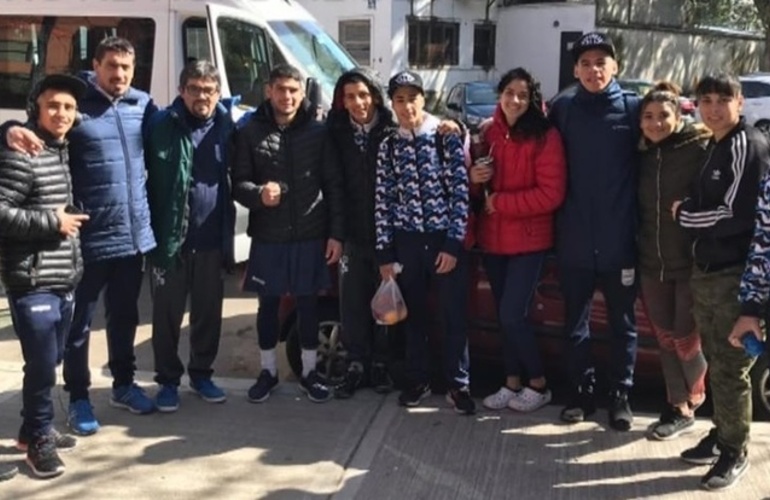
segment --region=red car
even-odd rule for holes
[[[494,299],[481,260],[481,251],[472,251],[468,306],[468,331],[472,372],[474,363],[483,362],[501,364],[502,340],[496,315]],[[559,370],[563,365],[565,344],[564,327],[564,307],[554,258],[547,258],[532,303],[531,315],[535,323],[541,352],[548,371]],[[335,294],[329,293],[320,297],[319,322],[319,372],[331,379],[339,378],[345,368],[345,350],[340,340],[339,305]],[[635,376],[638,381],[661,381],[662,373],[660,366],[656,340],[641,300],[637,300],[636,313],[638,336],[638,349]],[[594,296],[590,320],[597,369],[605,366],[609,356],[606,306],[602,294],[597,292]],[[770,419],[770,373],[767,356],[763,355],[756,363],[751,373],[754,395],[755,418]],[[298,375],[301,371],[300,349],[296,321],[292,300],[285,300],[281,310],[282,339],[286,341],[287,356],[293,371]],[[431,340],[437,353],[440,340],[439,328],[435,328]],[[392,336],[395,350],[404,349],[396,331]],[[392,371],[395,381],[399,381],[398,362]]]

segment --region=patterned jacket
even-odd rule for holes
[[[422,125],[414,131],[401,128],[382,142],[378,151],[375,194],[375,218],[377,259],[382,264],[395,262],[393,239],[395,231],[418,232],[446,232],[446,240],[441,250],[455,256],[460,252],[465,236],[468,219],[469,201],[468,178],[461,139],[457,136],[437,134],[439,119],[431,115],[427,115]],[[437,147],[436,140],[443,140],[443,145]],[[439,158],[439,152],[443,153],[443,158]]]
[[[760,189],[760,193],[756,209],[755,228],[747,262],[740,286],[739,299],[741,305],[742,315],[757,317],[763,317],[763,309],[767,307],[770,294],[770,171],[763,178]],[[766,156],[765,161],[770,161]]]

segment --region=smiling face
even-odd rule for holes
[[[49,133],[54,139],[61,140],[72,127],[74,123],[77,112],[77,105],[75,97],[70,93],[62,90],[52,89],[48,89],[42,93],[37,99],[38,115],[38,126]]]
[[[594,93],[602,92],[606,88],[617,73],[618,68],[615,59],[611,57],[608,53],[600,49],[592,49],[584,52],[580,56],[574,67],[574,76],[579,79],[583,87],[588,91]]]
[[[397,117],[400,126],[407,129],[415,129],[421,125],[424,118],[424,112],[425,100],[423,94],[418,88],[410,86],[402,86],[393,93],[392,100],[393,109]]]
[[[698,96],[698,106],[703,123],[713,132],[715,139],[719,140],[730,132],[740,121],[740,115],[743,105],[743,95],[734,96],[716,93],[708,93]]]
[[[516,122],[527,110],[530,104],[531,94],[528,83],[522,79],[514,79],[504,88],[499,97],[500,104],[509,126],[513,126]]]
[[[101,61],[94,59],[93,66],[96,76],[96,82],[101,89],[113,97],[118,97],[123,95],[128,91],[133,79],[135,67],[135,55],[131,52],[107,51],[102,58]]]
[[[644,135],[647,139],[654,143],[658,143],[670,136],[678,127],[681,119],[678,110],[669,102],[650,102],[644,107],[641,118],[641,128]]]
[[[369,123],[373,118],[376,108],[376,102],[368,86],[362,82],[353,82],[343,85],[343,104],[353,120],[361,125]]]
[[[267,94],[277,122],[284,123],[291,121],[297,113],[304,97],[304,92],[301,83],[297,80],[293,78],[278,78],[267,86]]]
[[[188,111],[194,116],[205,119],[208,118],[214,114],[219,97],[219,87],[215,79],[207,78],[202,78],[200,79],[189,79],[186,83],[184,87],[180,89],[180,94]]]

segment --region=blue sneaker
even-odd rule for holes
[[[110,405],[114,407],[125,409],[135,414],[146,414],[153,413],[156,409],[154,402],[143,392],[145,391],[136,384],[132,384],[113,388],[112,392],[112,396],[110,400]]]
[[[222,403],[226,401],[226,395],[224,391],[216,385],[214,383],[210,378],[199,378],[195,379],[193,377],[190,381],[190,386],[193,391],[205,401],[209,403]]]
[[[157,394],[155,404],[157,409],[161,412],[174,412],[178,410],[179,406],[179,401],[178,388],[176,385],[166,384],[162,384]]]
[[[100,425],[94,415],[92,406],[89,400],[85,399],[79,399],[69,404],[68,419],[68,426],[73,432],[79,435],[85,436],[94,434],[99,430]]]

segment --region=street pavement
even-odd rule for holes
[[[558,424],[558,406],[549,406],[531,415],[484,411],[470,417],[455,414],[440,395],[431,396],[421,408],[406,410],[397,406],[395,394],[381,396],[365,389],[350,400],[313,404],[301,396],[284,358],[280,361],[282,382],[266,404],[249,404],[245,393],[260,369],[253,325],[257,299],[239,294],[235,278],[228,283],[221,354],[216,364],[217,380],[228,392],[228,402],[215,406],[204,402],[182,385],[180,410],[176,413],[138,416],[109,406],[109,386],[102,317],[96,323],[91,348],[92,400],[103,427],[95,436],[79,438],[78,448],[63,456],[68,471],[58,479],[34,479],[13,444],[18,427],[23,365],[18,343],[8,322],[5,300],[0,298],[0,442],[0,461],[20,464],[19,477],[0,484],[0,499],[323,499],[573,499],[700,498],[770,499],[770,423],[755,423],[750,453],[751,469],[737,487],[721,495],[698,490],[698,480],[707,468],[686,466],[677,459],[680,450],[693,445],[709,430],[710,422],[699,419],[692,433],[670,442],[649,442],[643,434],[653,415],[638,415],[631,433],[617,433],[605,427],[606,412],[599,412],[593,421],[570,426]],[[153,394],[148,298],[144,297],[140,307],[142,322],[137,336],[138,382]],[[54,393],[57,427],[64,431],[67,395],[58,387]],[[183,360],[187,353],[183,335]]]

